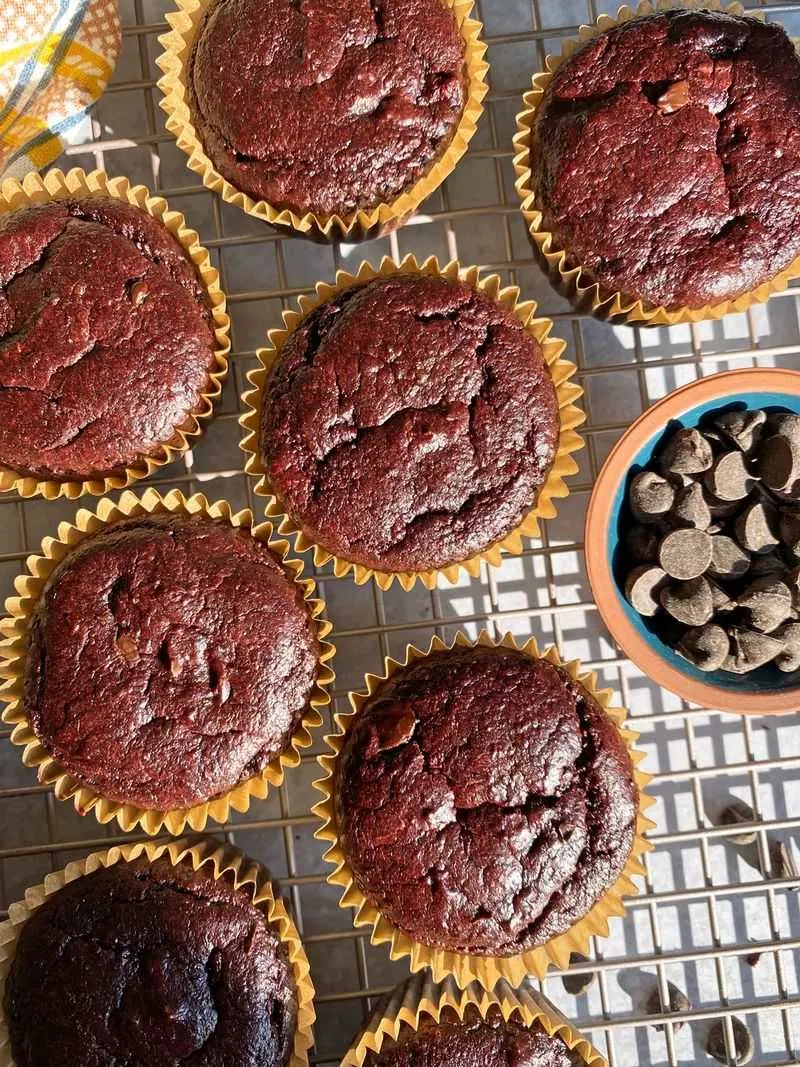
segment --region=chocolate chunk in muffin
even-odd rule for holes
[[[466,99],[465,45],[451,8],[442,0],[302,0],[213,0],[197,35],[189,63],[190,108],[196,133],[216,169],[236,188],[279,209],[320,215],[345,214],[393,200],[422,177],[445,151],[460,120]]]
[[[209,302],[193,266],[174,237],[158,220],[126,203],[101,196],[55,202],[0,215],[0,464],[20,473],[43,479],[87,479],[119,472],[151,455],[163,454],[163,445],[174,441],[177,429],[201,409],[215,363],[213,326]]]
[[[84,1067],[177,1067],[190,1063],[196,1067],[284,1067],[290,1059],[297,1016],[295,988],[286,951],[262,913],[230,882],[193,870],[187,860],[175,865],[162,858],[149,865],[145,860],[121,862],[71,881],[36,909],[22,928],[6,984],[5,1009],[16,1067],[51,1067],[56,1062]]]
[[[800,60],[782,27],[751,18],[701,10],[677,9],[631,20],[599,35],[563,62],[547,87],[535,122],[532,151],[533,180],[545,230],[553,232],[555,246],[566,250],[570,266],[581,266],[601,285],[667,308],[704,306],[739,296],[779,273],[800,253],[800,129],[795,119],[800,105]]]
[[[401,932],[426,945],[483,956],[511,956],[547,942],[581,920],[621,874],[633,847],[638,801],[631,760],[618,731],[596,700],[562,668],[511,649],[460,648],[434,653],[400,669],[378,687],[350,727],[340,759],[335,788],[338,830],[357,887]]]
[[[550,1036],[537,1024],[528,1028],[514,1016],[506,1021],[497,1005],[491,1006],[484,1019],[474,1005],[469,1005],[462,1021],[453,1009],[445,1008],[438,1023],[426,1015],[416,1030],[404,1025],[396,1041],[385,1042],[379,1053],[368,1052],[364,1067],[510,1067],[579,1067],[583,1062],[578,1055],[570,1050],[560,1037]]]
[[[382,571],[420,571],[464,560],[504,538],[533,507],[555,457],[560,426],[556,391],[538,343],[511,312],[472,286],[438,277],[402,274],[345,290],[312,312],[286,340],[263,396],[260,443],[269,482],[291,517],[309,537],[334,554]]]
[[[114,801],[161,809],[188,806],[218,795],[261,770],[284,749],[307,708],[315,681],[319,648],[315,628],[301,593],[266,546],[242,529],[201,517],[161,516],[121,521],[86,539],[59,564],[49,578],[32,619],[23,704],[35,732],[48,752],[76,779]]]

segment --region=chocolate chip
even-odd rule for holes
[[[655,615],[659,609],[660,605],[658,597],[664,583],[668,580],[668,576],[660,567],[649,565],[643,565],[633,569],[628,575],[625,584],[625,596],[638,613],[648,617]]]
[[[391,705],[373,718],[378,737],[379,751],[387,751],[398,747],[410,740],[414,733],[417,723],[414,713],[409,708],[393,707]]]
[[[754,967],[758,964],[762,957],[762,954],[758,952],[753,952],[744,957],[746,962],[750,967]]]
[[[712,466],[705,475],[704,482],[711,493],[720,500],[733,502],[746,498],[757,483],[751,472],[745,456],[741,451],[731,451],[721,455],[715,459]]]
[[[567,992],[574,996],[578,996],[591,986],[596,978],[596,974],[591,971],[582,971],[575,973],[568,973],[562,976],[562,981]],[[574,963],[579,964],[583,964],[591,962],[588,957],[582,954],[574,952],[570,954],[570,966]]]
[[[776,550],[771,550],[763,553],[754,555],[751,559],[750,569],[747,576],[754,578],[769,575],[776,575],[779,577],[783,577],[786,567],[786,563]]]
[[[686,631],[677,644],[676,651],[700,670],[705,671],[715,671],[721,667],[729,652],[729,642],[728,635],[722,627],[713,623],[709,623],[703,626],[695,627]]]
[[[729,629],[729,636],[731,643],[731,652],[722,665],[722,669],[739,674],[745,674],[767,664],[783,651],[782,643],[768,635],[742,627],[735,626]]]
[[[800,622],[792,621],[787,621],[777,628],[771,636],[782,642],[783,647],[781,652],[775,657],[775,664],[783,673],[790,673],[800,670]]]
[[[732,825],[742,823],[752,823],[756,821],[755,813],[751,807],[741,800],[735,799],[720,813],[720,823],[724,825]],[[740,846],[747,846],[756,842],[757,830],[750,830],[738,834],[730,836],[726,839]]]
[[[686,581],[678,581],[665,586],[660,592],[659,596],[661,605],[673,618],[687,626],[694,627],[702,626],[710,620],[713,614],[713,600],[709,584],[702,576]]]
[[[775,435],[764,442],[758,452],[758,472],[764,483],[771,489],[781,493],[791,493],[800,476],[800,443],[782,435]]]
[[[734,526],[737,540],[744,550],[755,553],[767,552],[779,544],[777,511],[769,504],[761,500],[755,500],[737,517]]]
[[[794,557],[800,558],[800,511],[786,509],[781,514],[779,527],[781,540],[784,545]]]
[[[139,280],[129,287],[128,294],[130,300],[134,307],[138,307],[142,304],[149,294],[149,286],[143,281]]]
[[[800,443],[800,415],[789,412],[779,412],[769,416],[767,427],[771,433],[787,437]]]
[[[706,1041],[706,1052],[721,1063],[726,1064],[732,1063],[737,1067],[743,1067],[752,1059],[755,1049],[753,1037],[747,1025],[733,1015],[730,1020],[733,1037],[733,1047],[729,1057],[725,1036],[725,1029],[723,1021],[719,1020],[713,1024],[708,1033]]]
[[[657,532],[651,527],[635,524],[630,528],[625,536],[625,543],[628,554],[638,563],[651,563],[657,561],[659,540]]]
[[[701,485],[696,482],[692,482],[676,492],[674,505],[669,515],[669,520],[679,526],[693,527],[704,531],[711,525],[711,513]]]
[[[725,612],[733,611],[737,606],[736,601],[718,584],[706,576],[712,595],[712,601],[715,614]]]
[[[724,501],[715,496],[706,486],[704,489],[704,495],[711,513],[712,519],[722,521],[738,513],[741,509],[741,501]]]
[[[782,577],[792,593],[793,609],[795,612],[800,613],[800,566],[799,566],[783,573]]]
[[[745,453],[749,453],[759,442],[766,419],[766,414],[762,409],[731,411],[722,414],[714,419],[714,423],[724,436],[728,440],[735,445]]]
[[[128,664],[132,665],[138,662],[140,658],[139,648],[134,638],[128,633],[122,633],[117,638],[115,643],[118,650]]]
[[[660,990],[657,986],[652,992],[646,1004],[646,1010],[649,1015],[654,1015],[666,1013],[678,1013],[690,1010],[691,1005],[685,994],[672,982],[667,982],[667,988],[669,1005],[665,1008],[663,1004]],[[672,1025],[675,1033],[684,1025],[684,1020],[674,1020]],[[654,1024],[654,1028],[658,1031],[666,1030],[665,1024]]]
[[[677,431],[666,443],[659,460],[661,470],[665,473],[686,474],[696,474],[708,470],[713,462],[713,452],[710,442],[695,428],[685,428]]]
[[[661,520],[669,511],[674,503],[675,495],[675,489],[668,480],[650,471],[642,471],[633,478],[629,493],[630,506],[634,516],[643,522],[650,523]]]
[[[792,599],[791,592],[787,585],[774,575],[767,574],[750,583],[738,598],[738,604],[749,612],[751,627],[763,633],[770,633],[789,617],[792,609]]]
[[[657,103],[658,110],[664,115],[669,115],[680,109],[690,102],[690,88],[688,80],[682,79],[671,84],[665,92],[658,98]]]
[[[739,578],[746,574],[750,566],[750,557],[733,539],[724,534],[718,534],[711,537],[711,563],[708,569],[710,574],[718,578],[727,579]]]
[[[770,856],[772,863],[772,869],[771,876],[776,879],[798,879],[798,870],[789,848],[784,841],[773,841],[770,846]]]
[[[758,470],[765,484],[774,491],[782,495],[796,496],[799,488],[797,483],[800,479],[800,416],[784,413],[770,417],[768,427],[771,434],[761,445],[758,455]]]
[[[691,528],[674,530],[663,538],[659,546],[659,562],[664,571],[672,577],[681,580],[687,580],[698,577],[708,569],[712,558],[712,537],[703,531]]]

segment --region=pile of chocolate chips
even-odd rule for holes
[[[627,500],[633,522],[623,540],[630,569],[625,582],[625,596],[642,616],[657,616],[665,640],[695,666],[704,671],[722,670],[743,674],[773,662],[783,673],[800,670],[800,415],[770,414],[762,410],[730,410],[710,415],[700,428],[680,429],[669,437],[649,470],[640,471],[631,481]]]

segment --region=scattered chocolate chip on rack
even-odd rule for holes
[[[786,674],[800,669],[800,415],[737,409],[708,414],[699,427],[681,428],[669,436],[648,469],[637,472],[629,484],[627,520],[632,517],[624,538],[625,596],[640,615],[653,619],[667,643],[700,670],[746,674],[770,663]]]

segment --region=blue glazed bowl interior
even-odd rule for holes
[[[629,621],[641,637],[660,658],[689,678],[730,691],[749,692],[772,692],[797,688],[800,681],[797,672],[786,674],[770,664],[745,676],[722,671],[702,672],[676,653],[659,634],[664,621],[660,615],[650,618],[641,617],[624,597],[624,581],[631,564],[626,558],[622,542],[625,531],[632,521],[626,503],[628,487],[634,476],[648,466],[672,433],[681,428],[704,427],[714,415],[724,411],[749,408],[762,408],[770,412],[791,412],[800,414],[800,395],[781,393],[748,391],[719,400],[690,407],[677,419],[673,419],[652,436],[636,455],[626,476],[616,491],[608,527],[607,557],[611,562],[617,595]]]

